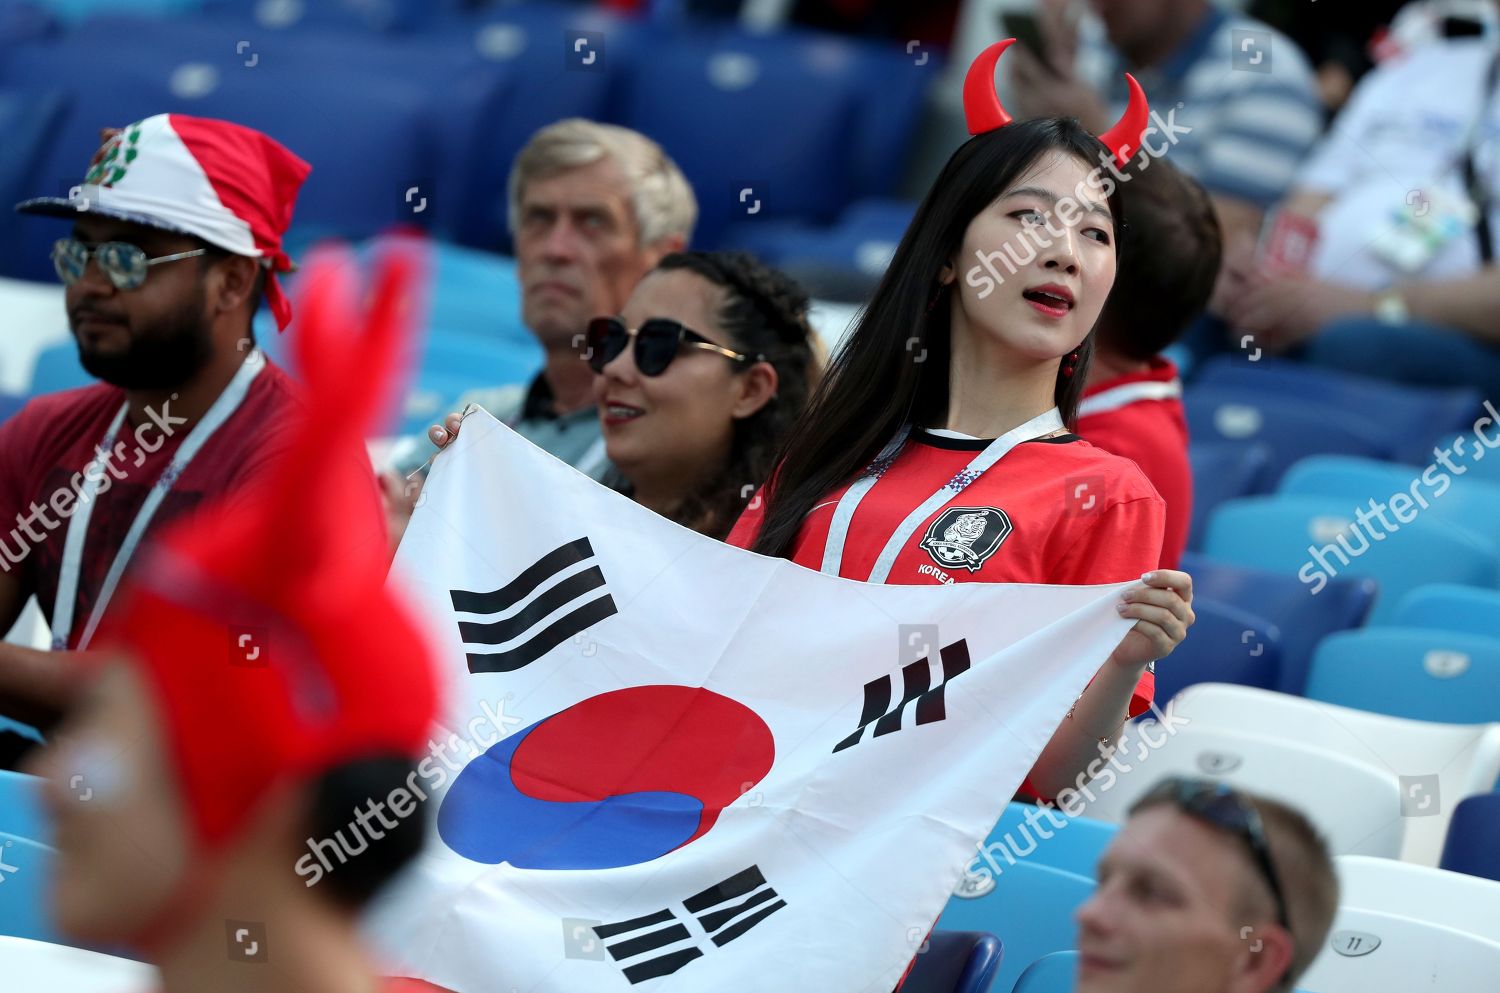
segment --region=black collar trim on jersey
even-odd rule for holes
[[[915,428],[911,435],[912,440],[928,446],[943,449],[965,451],[983,451],[994,439],[962,439],[933,434],[921,428]],[[1036,443],[1064,444],[1082,440],[1080,436],[1070,433],[1051,438],[1033,439]]]

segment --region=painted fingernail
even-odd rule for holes
[[[1143,580],[1147,580],[1151,579],[1154,575],[1154,571],[1149,571],[1142,574],[1141,579]]]
[[[1120,613],[1124,613],[1129,605],[1126,602],[1122,601],[1116,604],[1116,610]]]

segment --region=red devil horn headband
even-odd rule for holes
[[[1014,120],[1001,103],[994,82],[995,67],[1000,57],[1017,39],[1011,38],[992,44],[975,59],[967,72],[964,85],[963,98],[968,129],[971,135],[979,135],[1008,125]],[[1129,88],[1129,103],[1121,119],[1109,130],[1097,137],[1111,151],[1117,164],[1124,166],[1139,148],[1141,138],[1149,123],[1149,107],[1144,92],[1134,77],[1127,73],[1125,77]]]

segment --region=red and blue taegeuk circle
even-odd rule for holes
[[[774,760],[774,740],[766,723],[748,706],[698,686],[647,685],[595,695],[504,738],[463,768],[443,799],[436,819],[439,836],[450,849],[473,861],[532,869],[602,869],[644,863],[682,847],[709,833],[723,809],[766,775]]]

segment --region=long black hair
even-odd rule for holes
[[[724,301],[717,318],[735,350],[764,356],[778,374],[777,393],[754,414],[735,420],[728,461],[670,515],[675,521],[711,537],[724,538],[756,488],[768,477],[789,430],[803,414],[818,370],[813,346],[816,335],[808,320],[809,296],[793,279],[744,253],[687,251],[669,254],[658,263],[654,271],[687,270],[724,289]],[[734,367],[742,372],[748,364]]]
[[[971,138],[952,155],[917,210],[875,292],[814,393],[807,414],[793,427],[776,466],[764,519],[752,550],[788,558],[801,524],[816,502],[866,468],[879,450],[905,423],[928,424],[944,415],[949,397],[950,313],[955,289],[940,284],[940,271],[952,261],[958,269],[953,286],[964,276],[955,258],[970,222],[1008,189],[1045,154],[1059,151],[1094,167],[1110,153],[1073,118],[1043,118],[998,128]],[[1071,377],[1059,371],[1053,397],[1066,423],[1073,424],[1093,349],[1093,329],[1081,345]],[[1118,183],[1103,175],[1096,191],[1106,195],[1118,231],[1124,222]]]

